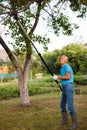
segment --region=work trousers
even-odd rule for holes
[[[66,112],[68,107],[68,111],[70,112],[70,114],[74,115],[72,114],[76,114],[74,107],[73,101],[74,103],[73,98],[74,91],[74,87],[73,83],[70,83],[66,85],[61,86],[63,87],[63,90],[61,100],[60,106],[61,108],[61,112]]]

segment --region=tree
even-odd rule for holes
[[[0,43],[3,47],[7,53],[16,70],[18,74],[18,81],[20,88],[20,93],[21,101],[22,105],[30,105],[30,101],[28,91],[28,73],[30,62],[31,57],[32,53],[32,49],[31,40],[29,40],[26,36],[24,32],[26,31],[30,39],[34,42],[38,41],[39,43],[43,43],[44,48],[47,49],[47,46],[46,46],[49,41],[49,38],[46,38],[46,35],[43,36],[35,35],[34,32],[38,24],[39,19],[41,15],[48,21],[48,24],[47,25],[52,28],[52,29],[56,35],[59,35],[61,32],[66,35],[66,34],[71,35],[73,29],[79,27],[69,22],[69,17],[64,14],[65,10],[64,6],[67,4],[73,11],[79,11],[80,15],[79,13],[78,17],[82,17],[85,16],[86,12],[87,6],[86,7],[87,2],[82,0],[81,1],[77,0],[55,0],[57,1],[51,0],[7,0],[9,1],[4,0],[0,0],[0,19],[2,23],[2,24],[6,25],[9,29],[8,28],[7,33],[8,35],[11,31],[11,37],[15,40],[12,44],[15,50],[15,54],[11,52],[11,51],[1,36],[0,37]],[[21,51],[21,50],[26,53],[24,64],[23,66],[20,65],[17,58]],[[20,20],[20,22],[23,26],[25,31],[19,26],[19,24],[18,20]],[[45,15],[48,14],[48,16]],[[14,19],[15,17],[15,21]]]
[[[58,73],[58,67],[56,63],[56,61],[60,54],[60,51],[59,50],[55,50],[52,52],[48,52],[44,54],[43,55],[44,58],[51,71],[54,73]],[[43,64],[43,70],[45,70],[45,66]],[[47,72],[48,72],[48,71],[47,70]]]
[[[74,44],[67,45],[65,48],[64,46],[62,50],[61,51],[61,55],[64,54],[68,56],[69,58],[69,62],[71,65],[74,71],[74,73],[76,73],[80,72],[84,74],[85,74],[86,68],[87,68],[86,65],[87,67],[87,62],[86,58],[87,50],[84,46],[83,44],[78,44],[72,43]]]
[[[85,74],[86,74],[87,70],[87,59],[86,61],[87,57],[87,50],[85,46],[87,45],[85,44],[81,44],[74,43],[70,44],[64,47],[60,50],[55,50],[52,52],[48,52],[44,53],[44,54],[43,56],[47,64],[53,73],[57,73],[58,75],[61,65],[60,67],[59,60],[61,55],[67,55],[69,59],[69,63],[72,67],[74,71],[75,75],[76,73]],[[45,69],[44,65],[43,67],[43,71]]]

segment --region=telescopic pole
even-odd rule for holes
[[[51,75],[51,76],[55,76],[54,75],[49,68],[45,61],[41,55],[38,51],[37,49],[30,38],[26,32],[26,31],[20,21],[16,13],[14,13],[10,14],[14,16],[14,18],[21,29],[24,33],[27,38],[32,44],[32,45],[38,54],[41,59],[45,65],[47,69]],[[59,87],[62,92],[62,88],[59,82],[57,81],[59,80],[55,80],[56,84],[57,82],[58,89]]]

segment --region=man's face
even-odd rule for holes
[[[63,65],[67,62],[67,60],[65,56],[61,56],[60,59],[60,64]]]

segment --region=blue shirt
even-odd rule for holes
[[[65,85],[71,83],[73,83],[73,71],[70,65],[66,64],[65,64],[61,67],[60,71],[60,75],[63,76],[65,76],[67,72],[68,73],[69,71],[70,75],[70,79],[68,80],[64,80],[66,79],[62,80],[61,81],[61,85]]]

